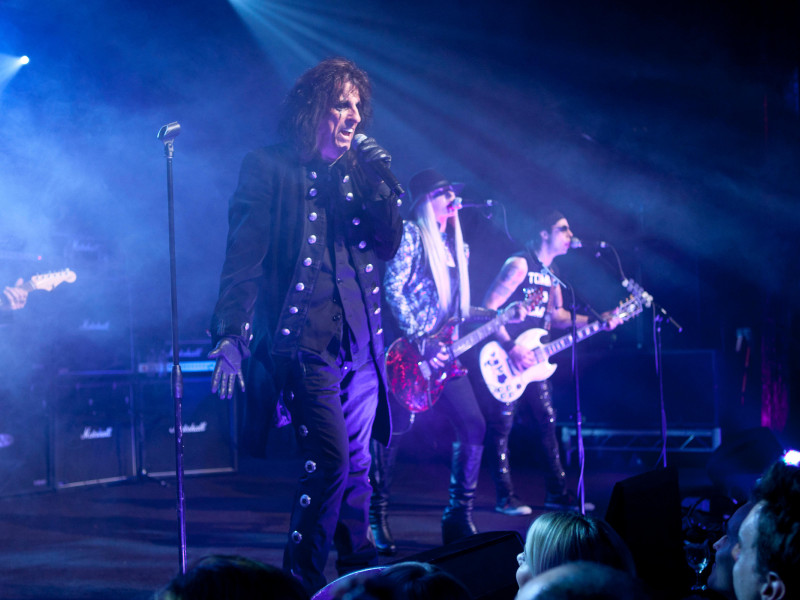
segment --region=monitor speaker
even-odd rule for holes
[[[441,547],[420,553],[404,559],[404,561],[426,562],[437,566],[454,576],[466,586],[473,600],[513,600],[517,593],[516,571],[518,567],[517,556],[523,549],[524,545],[520,534],[514,531],[500,532],[480,533]]]
[[[618,532],[633,554],[638,576],[653,589],[682,595],[687,587],[688,568],[684,559],[681,504],[677,470],[672,466],[643,473],[616,483],[613,489],[605,519]],[[672,575],[665,578],[665,572]]]

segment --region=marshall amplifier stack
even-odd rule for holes
[[[236,413],[236,400],[222,400],[210,391],[214,362],[205,359],[211,348],[208,340],[181,342],[179,350],[181,369],[183,376],[183,397],[181,403],[183,442],[183,472],[188,475],[232,471],[237,470]],[[175,410],[171,384],[172,357],[170,348],[166,347],[151,360],[139,363],[137,421],[140,443],[140,474],[147,476],[158,477],[175,475]]]
[[[144,477],[173,477],[175,473],[175,413],[171,382],[172,359],[139,363],[136,373],[115,369],[106,371],[46,373],[28,390],[12,386],[0,388],[0,470],[10,476],[0,479],[0,496],[5,496],[117,482]],[[236,400],[223,400],[209,391],[214,362],[205,360],[207,341],[203,350],[181,359],[183,377],[182,420],[184,474],[195,475],[234,471],[238,468]]]

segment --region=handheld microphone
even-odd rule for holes
[[[406,192],[392,172],[387,161],[383,160],[373,160],[368,163],[377,176],[381,178],[394,193],[399,197],[404,197]],[[357,149],[366,141],[370,140],[375,143],[374,139],[370,138],[362,133],[354,135],[354,142]]]

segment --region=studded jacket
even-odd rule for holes
[[[405,221],[402,240],[395,256],[387,265],[384,281],[385,296],[401,334],[421,346],[425,337],[437,331],[451,315],[440,315],[438,293],[426,258],[420,228],[413,221]],[[496,316],[497,312],[487,308],[470,306],[470,314],[465,318],[466,323],[484,322]],[[465,243],[464,250],[467,260],[469,259],[469,246]],[[453,332],[458,335],[458,327]]]
[[[246,426],[258,426],[257,438],[248,440],[246,428],[244,443],[259,455],[284,383],[281,361],[296,357],[302,329],[307,318],[307,299],[314,289],[324,251],[330,241],[326,239],[328,218],[325,204],[316,202],[320,163],[301,163],[288,145],[279,145],[252,151],[243,160],[237,188],[229,204],[229,228],[225,260],[222,271],[219,296],[212,320],[212,334],[215,340],[227,336],[236,339],[245,353],[251,352],[247,375],[248,391]],[[381,400],[375,426],[377,437],[388,438],[388,415],[383,420],[381,413],[386,407],[385,379],[382,360],[384,348],[380,301],[380,283],[377,261],[391,259],[400,243],[402,225],[396,200],[383,184],[374,197],[366,198],[363,174],[358,167],[345,168],[346,155],[337,169],[341,201],[349,203],[346,238],[367,312],[372,352],[378,360],[381,377]]]

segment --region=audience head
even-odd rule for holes
[[[754,506],[742,523],[739,533],[739,541],[734,550],[733,582],[737,600],[779,600],[793,597],[800,593],[798,578],[800,574],[800,468],[788,465],[780,460],[771,466],[757,484],[753,496]]]
[[[407,561],[390,566],[368,581],[365,587],[368,591],[376,586],[392,589],[394,600],[470,600],[470,595],[467,589],[456,577],[436,566],[426,563]]]
[[[533,577],[547,570],[565,563],[580,561],[601,563],[626,572],[635,575],[635,567],[632,555],[622,539],[609,524],[598,518],[569,511],[557,511],[543,514],[533,521],[527,533],[524,552],[518,558],[517,582],[521,586]]]
[[[735,593],[733,587],[732,571],[734,562],[733,557],[733,551],[739,540],[739,530],[745,518],[753,507],[753,502],[748,502],[737,509],[730,517],[725,525],[723,535],[714,543],[715,558],[711,573],[708,579],[708,587],[731,600],[735,600]]]
[[[276,567],[240,556],[210,555],[193,564],[185,574],[179,574],[162,590],[156,594],[157,600],[217,600],[223,598],[229,600],[261,599],[270,600],[308,600],[308,595],[298,580]]]
[[[525,584],[516,596],[516,600],[647,600],[651,597],[642,583],[630,573],[599,563],[578,561],[561,565],[539,574]]]

